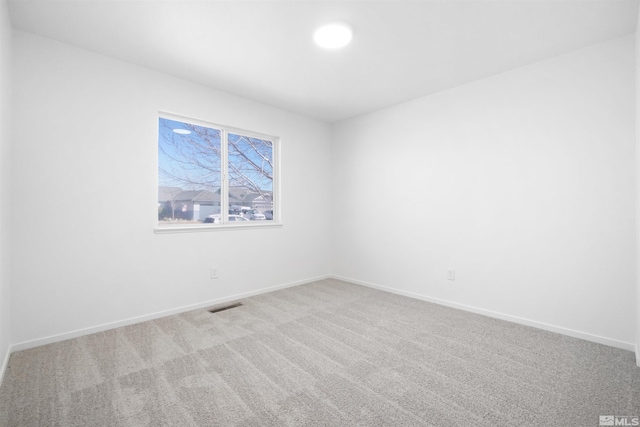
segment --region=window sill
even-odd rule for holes
[[[269,221],[269,223],[232,224],[193,225],[191,226],[186,225],[180,226],[181,225],[171,226],[158,226],[154,227],[154,233],[159,234],[187,233],[194,232],[227,231],[237,229],[241,229],[245,230],[250,229],[259,229],[280,228],[284,225],[281,223],[276,223]]]

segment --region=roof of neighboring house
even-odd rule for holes
[[[165,202],[172,201],[179,202],[193,202],[204,203],[221,202],[220,189],[213,192],[206,190],[183,190],[178,187],[159,186],[158,191],[158,202]],[[236,204],[241,203],[245,204],[250,203],[261,195],[257,193],[242,187],[229,187],[229,200],[230,204]]]
[[[236,202],[242,202],[245,204],[253,202],[256,198],[260,197],[260,194],[244,187],[229,187],[229,193],[230,199],[235,199]],[[265,192],[265,194],[269,194],[272,192]]]
[[[174,200],[184,202],[184,201],[204,203],[219,202],[220,200],[220,194],[216,193],[205,190],[186,190],[181,192],[176,195]]]
[[[178,187],[160,186],[158,188],[158,202],[166,202],[175,199],[175,195],[179,194],[183,190]]]

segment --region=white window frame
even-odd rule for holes
[[[159,111],[155,121],[156,129],[156,149],[158,145],[159,132],[158,119],[167,119],[220,130],[221,134],[221,195],[220,212],[222,223],[218,224],[187,225],[181,226],[159,226],[157,216],[157,201],[156,208],[154,232],[158,234],[174,233],[222,231],[237,229],[258,229],[282,227],[280,176],[280,137],[233,127],[171,113]],[[229,210],[228,153],[228,133],[271,141],[273,145],[273,171],[272,192],[274,216],[272,220],[232,222],[228,221]],[[159,181],[156,167],[156,193],[159,186]],[[156,150],[156,162],[158,161],[158,154]]]

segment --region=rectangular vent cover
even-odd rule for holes
[[[211,313],[215,313],[227,310],[241,306],[242,306],[242,303],[236,303],[225,306],[223,306],[218,308],[207,310]]]

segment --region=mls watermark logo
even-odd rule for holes
[[[636,416],[626,416],[601,415],[599,418],[599,426],[640,426],[640,417]]]

